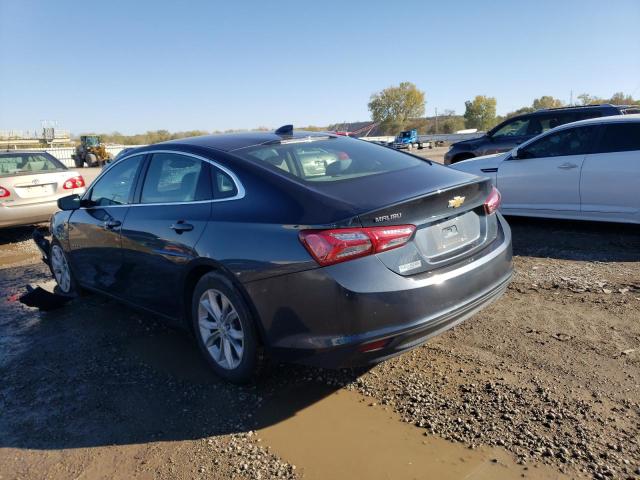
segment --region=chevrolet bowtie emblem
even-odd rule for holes
[[[455,197],[449,200],[448,205],[449,208],[458,208],[464,204],[465,200],[466,197],[462,196],[455,196]]]

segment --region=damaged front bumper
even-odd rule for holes
[[[43,262],[47,264],[50,268],[50,251],[51,243],[39,229],[35,229],[32,234],[33,239],[41,253]]]

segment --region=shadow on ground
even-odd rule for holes
[[[21,290],[25,282],[38,283],[48,278],[46,267],[38,266],[0,270],[0,294],[3,301],[0,326],[0,447],[55,449],[128,444],[167,440],[188,440],[261,428],[281,421],[328,395],[357,377],[353,371],[332,372],[285,365],[272,368],[265,378],[254,385],[236,386],[220,381],[209,371],[188,334],[165,327],[152,316],[140,313],[96,294],[80,298],[58,311],[43,313],[6,299]]]
[[[507,217],[512,230],[514,255],[584,261],[619,262],[635,262],[640,261],[640,225],[543,219],[538,219],[518,217]]]
[[[34,229],[46,231],[48,228],[45,222],[42,224],[30,225],[26,226],[5,228],[0,228],[0,245],[4,245],[31,240]]]

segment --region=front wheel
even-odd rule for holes
[[[210,273],[203,276],[197,284],[192,299],[192,324],[198,345],[209,365],[219,376],[234,383],[246,383],[255,377],[264,363],[263,353],[251,313],[239,292],[227,278],[217,273]]]
[[[99,166],[98,157],[94,154],[89,152],[86,156],[86,162],[88,167],[94,167]]]
[[[70,268],[66,255],[59,243],[53,243],[50,254],[50,267],[55,279],[60,292],[66,295],[72,295],[77,293],[77,285]]]

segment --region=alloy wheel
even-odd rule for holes
[[[233,370],[241,363],[244,349],[244,332],[237,311],[226,295],[216,289],[208,289],[200,297],[198,308],[198,324],[202,340],[209,354],[216,364],[227,370]]]

